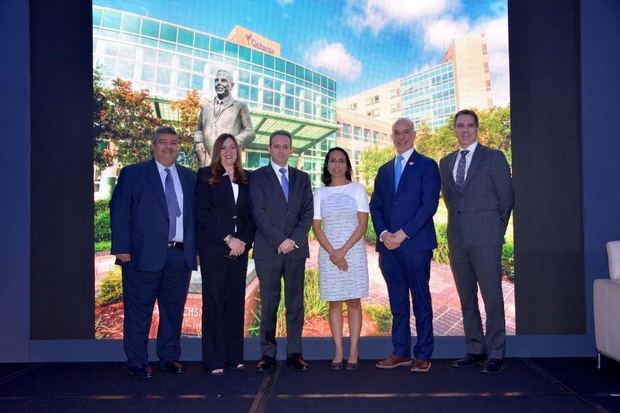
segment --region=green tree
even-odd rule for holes
[[[367,149],[361,153],[360,163],[358,167],[358,171],[361,179],[365,182],[366,188],[370,195],[374,189],[374,180],[380,166],[387,162],[395,156],[395,151],[394,146],[390,145],[383,148],[379,148],[375,146]]]
[[[457,148],[458,144],[452,130],[452,117],[445,125],[433,131],[430,125],[425,123],[416,130],[416,140],[415,142],[416,150],[424,155],[432,158],[438,162],[443,157]]]
[[[94,146],[93,159],[94,163],[99,169],[103,169],[113,164],[114,153],[109,149],[109,141],[104,132],[104,127],[101,121],[101,117],[109,108],[106,96],[106,90],[103,85],[101,72],[98,68],[93,71],[93,126]]]
[[[510,107],[494,107],[494,108],[478,113],[480,122],[479,133],[479,140],[484,144],[490,147],[501,150],[505,155],[509,164],[512,165],[511,132]]]
[[[180,140],[180,148],[179,146],[180,157],[179,162],[183,163],[192,168],[196,168],[197,166],[193,148],[193,134],[196,128],[200,109],[200,98],[196,89],[186,92],[185,98],[171,102],[171,108],[178,113],[178,120],[174,122],[174,125]]]
[[[123,165],[131,164],[149,159],[151,155],[151,136],[156,127],[162,123],[154,114],[147,90],[133,91],[131,87],[131,82],[120,79],[115,79],[111,89],[101,88],[102,98],[106,100],[99,114],[99,125],[101,132],[97,135],[96,139],[113,143],[107,149],[115,152],[112,155],[118,154],[118,160]]]

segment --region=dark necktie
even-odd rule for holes
[[[278,170],[281,174],[281,183],[285,198],[288,203],[288,196],[289,188],[288,181],[286,175],[286,168],[283,167]]]
[[[462,192],[463,190],[465,178],[466,160],[466,156],[469,152],[469,150],[462,150],[460,153],[460,157],[456,173],[456,183],[458,190]]]
[[[176,233],[176,219],[181,216],[181,210],[179,206],[175,189],[173,179],[169,170],[171,169],[165,168],[166,175],[165,182],[165,194],[168,212],[169,220],[169,235],[168,240],[171,241],[175,237]]]

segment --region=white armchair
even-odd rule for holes
[[[600,356],[601,354],[620,362],[620,241],[611,241],[606,244],[608,257],[609,273],[609,279],[595,279],[594,284],[593,300],[594,310],[595,337],[598,354],[598,366],[600,369]]]

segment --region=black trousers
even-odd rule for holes
[[[236,365],[243,362],[243,337],[245,294],[245,285],[248,261],[247,252],[241,256],[233,258],[227,258],[224,253],[202,250],[199,252],[202,278],[202,296],[203,302],[202,325],[202,356],[205,369],[211,369],[222,368],[226,365]]]

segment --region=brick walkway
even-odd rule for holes
[[[432,262],[430,288],[432,296],[434,318],[433,322],[435,336],[454,335],[463,335],[462,319],[459,299],[449,265]],[[372,245],[366,245],[369,273],[369,296],[362,301],[365,303],[372,304],[389,305],[386,285],[378,266],[378,257]],[[515,335],[514,285],[511,281],[504,279],[503,286],[506,320],[506,331],[508,335]],[[97,292],[101,279],[114,267],[114,257],[102,255],[95,258],[95,288]],[[317,241],[310,241],[310,258],[307,262],[307,268],[315,268],[317,264],[319,246]],[[484,323],[485,314],[482,300],[479,293],[480,309]],[[415,335],[414,320],[412,316],[412,331]],[[197,272],[195,277],[200,278]]]
[[[430,290],[432,295],[434,319],[433,318],[434,335],[438,336],[457,335],[464,335],[460,303],[450,267],[446,264],[432,262],[431,271]],[[378,265],[378,255],[374,250],[374,246],[366,245],[369,274],[369,297],[363,300],[364,303],[373,304],[390,305],[386,285]],[[508,335],[515,335],[514,282],[504,279],[502,283],[504,297],[506,320],[506,331]],[[307,264],[307,268],[313,268],[317,266],[318,248],[318,241],[310,241],[310,258]],[[484,323],[485,317],[483,302],[479,292],[479,299],[481,315]],[[414,318],[412,317],[411,327],[413,335],[415,333]]]

